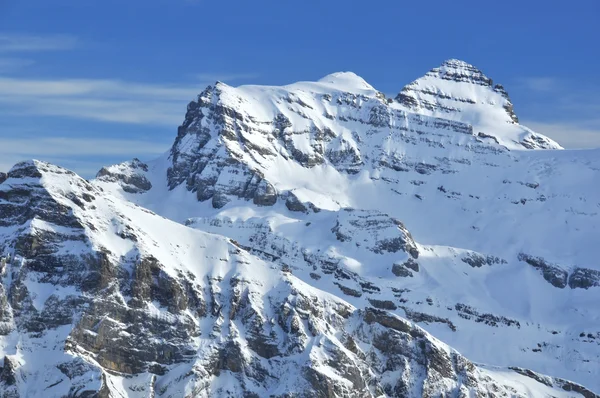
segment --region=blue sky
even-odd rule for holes
[[[449,58],[459,58],[473,64],[507,88],[522,123],[573,148],[600,147],[600,50],[600,2],[596,0],[563,2],[534,0],[493,2],[471,1],[439,1],[417,2],[385,1],[229,1],[211,2],[204,0],[105,0],[101,2],[74,0],[0,0],[0,170],[6,170],[18,160],[35,157],[57,163],[91,178],[102,165],[137,157],[148,160],[167,150],[174,139],[177,125],[182,121],[187,103],[207,85],[219,79],[230,84],[284,84],[302,80],[314,80],[336,71],[354,71],[384,93],[396,94],[403,86]]]

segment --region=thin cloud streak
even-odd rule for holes
[[[565,148],[578,149],[599,148],[600,144],[600,102],[593,88],[576,81],[564,80],[552,77],[530,77],[517,79],[517,84],[530,92],[531,96],[530,100],[537,108],[536,116],[527,118],[522,123],[537,132],[546,135],[555,140]]]
[[[0,156],[10,153],[16,155],[29,157],[42,155],[55,156],[73,155],[82,156],[121,155],[125,155],[129,154],[133,151],[142,155],[147,154],[158,154],[163,153],[168,150],[168,144],[142,140],[122,139],[104,139],[84,138],[62,137],[50,137],[46,138],[27,139],[27,138],[12,139],[0,138]]]
[[[555,123],[549,122],[523,121],[522,124],[541,134],[545,135],[555,140],[565,148],[570,149],[587,149],[600,147],[600,123],[596,128],[583,126],[580,124],[564,122],[559,122]]]
[[[57,35],[39,36],[18,34],[0,33],[0,53],[19,52],[31,52],[50,51],[69,50],[74,48],[77,46],[78,42],[75,37],[68,35]]]
[[[45,116],[66,117],[74,119],[84,119],[105,122],[145,125],[177,126],[183,119],[186,101],[157,101],[138,99],[123,100],[119,99],[85,98],[60,98],[44,97],[40,98],[30,97],[12,98],[8,96],[0,97],[0,103],[5,103],[7,106],[0,114],[15,116]]]
[[[150,96],[167,100],[180,100],[184,98],[190,98],[199,93],[198,88],[191,88],[190,86],[155,84],[134,83],[117,80],[103,79],[70,79],[42,80],[11,78],[0,78],[0,95],[29,96],[62,96],[85,95],[100,96],[116,98],[129,98],[133,96]]]
[[[556,90],[560,87],[560,83],[557,79],[550,77],[528,77],[524,78],[517,79],[517,84],[529,90],[544,93],[550,92]]]
[[[84,158],[97,157],[121,157],[125,159],[135,157],[156,156],[165,152],[169,149],[169,144],[143,140],[121,139],[93,139],[66,137],[49,137],[30,139],[24,138],[14,139],[0,138],[0,171],[7,171],[17,162],[30,159],[41,159],[73,168],[77,172],[84,176],[91,176],[105,163],[100,161],[89,161]]]
[[[7,57],[5,58],[0,58],[0,73],[4,73],[11,72],[18,69],[29,66],[36,62],[30,59],[18,58]]]
[[[203,90],[203,86],[197,83],[188,85],[148,84],[105,79],[73,79],[41,80],[10,78],[0,78],[0,104],[3,104],[0,114],[19,116],[28,115],[41,116],[54,116],[110,122],[136,124],[176,126],[183,118],[186,104]]]
[[[8,77],[0,77],[0,114],[18,116],[30,115],[37,116],[54,116],[108,122],[132,124],[176,126],[184,117],[185,105],[199,94],[205,87],[215,82],[195,82],[191,84],[162,84],[140,83],[109,79],[32,79]],[[248,74],[231,74],[220,78],[226,77],[231,79],[252,76]],[[201,74],[205,78],[218,76],[215,74]]]

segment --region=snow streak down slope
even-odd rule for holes
[[[407,320],[372,306],[358,309],[344,300],[309,285],[279,265],[258,259],[233,240],[188,228],[111,195],[69,171],[49,164],[36,161],[15,165],[0,188],[0,202],[2,249],[2,324],[0,342],[4,356],[0,384],[4,396],[200,397],[245,396],[288,396],[291,392],[303,397],[428,396],[452,395],[503,396],[595,396],[583,387],[567,381],[539,375],[527,370],[479,367]],[[417,256],[406,232],[399,231],[405,242],[408,256]],[[382,242],[394,241],[393,227]]]

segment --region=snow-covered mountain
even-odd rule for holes
[[[147,164],[137,160],[103,168],[95,180],[86,181],[69,171],[40,161],[21,162],[0,179],[0,252],[3,278],[0,305],[0,345],[4,357],[0,387],[5,396],[260,397],[582,396],[595,397],[600,388],[600,271],[598,259],[600,196],[600,150],[566,151],[553,141],[519,124],[506,90],[465,61],[449,60],[403,88],[395,98],[388,98],[352,72],[335,73],[315,82],[303,82],[281,87],[253,86],[231,87],[217,81],[191,102],[170,152]]]

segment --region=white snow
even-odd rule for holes
[[[233,275],[247,282],[258,308],[267,297],[286,297],[292,288],[328,302],[363,308],[370,305],[369,298],[397,303],[396,314],[408,318],[410,310],[449,320],[457,331],[444,322],[420,321],[420,326],[473,361],[487,364],[479,369],[526,396],[573,396],[505,369],[508,365],[527,368],[547,375],[570,379],[600,392],[600,342],[580,338],[581,333],[600,333],[600,287],[577,289],[553,287],[535,268],[517,259],[520,252],[540,257],[570,273],[577,266],[599,271],[598,254],[600,239],[600,150],[562,150],[558,144],[512,121],[504,108],[508,99],[488,86],[442,78],[451,72],[467,80],[479,76],[468,64],[454,60],[407,86],[418,105],[410,107],[383,99],[376,89],[351,72],[333,73],[316,82],[301,82],[281,87],[216,85],[219,95],[212,101],[237,110],[246,126],[236,133],[244,140],[225,141],[213,124],[203,124],[213,137],[207,146],[219,148],[217,158],[233,156],[252,170],[258,171],[282,194],[292,192],[302,203],[311,203],[322,211],[289,212],[281,196],[273,207],[261,207],[236,197],[221,209],[214,209],[209,201],[201,202],[182,184],[169,191],[166,176],[172,161],[168,153],[150,163],[148,172],[137,170],[153,184],[148,192],[133,195],[122,190],[118,183],[101,180],[91,181],[97,197],[92,208],[81,209],[68,198],[88,191],[84,180],[50,164],[33,163],[47,170],[40,179],[10,179],[0,185],[0,194],[18,186],[41,184],[57,202],[70,207],[77,218],[96,226],[95,230],[85,227],[86,242],[69,241],[58,249],[76,253],[107,248],[117,261],[153,255],[171,276],[189,272],[202,282]],[[354,228],[355,218],[377,213],[372,217],[383,222],[391,217],[402,221],[417,242],[419,270],[410,277],[396,277],[390,269],[408,259],[406,252],[373,252],[376,241],[401,235],[398,226],[382,229]],[[72,236],[78,232],[35,219],[25,226],[0,228],[0,241],[12,239],[17,233],[46,231]],[[78,292],[42,283],[33,274],[26,282],[38,311],[53,293],[62,298]],[[306,261],[310,256],[335,265],[380,289],[366,294],[355,280],[338,279]],[[131,386],[148,384],[148,374],[130,379],[106,375],[114,390],[130,396]],[[17,355],[28,367],[34,355],[14,349],[20,337],[14,334],[0,338],[4,354]],[[308,156],[323,154],[323,163],[308,167],[297,162],[284,141],[287,137],[295,149]],[[210,352],[210,325],[201,323],[197,347],[200,356]],[[457,309],[457,303],[471,306],[477,313],[502,318],[495,327]],[[475,268],[461,260],[471,255],[496,256],[500,262]],[[237,249],[230,239],[276,256],[278,260],[270,261]],[[281,114],[292,123],[274,140],[270,123]],[[355,153],[359,165],[337,164],[327,153]],[[191,133],[183,139],[178,150],[192,155],[198,143]],[[229,374],[210,381],[215,391],[238,382]],[[234,168],[217,176],[218,185],[241,181]],[[297,360],[323,362],[325,353],[316,342],[309,356]],[[521,142],[536,138],[546,150],[527,150]],[[164,316],[167,310],[152,302],[147,309],[152,316]],[[361,297],[346,296],[334,282],[361,292]],[[315,139],[315,129],[333,131],[331,140]],[[246,141],[272,153],[261,156],[243,145]],[[49,360],[42,372],[48,380],[57,375]],[[350,239],[341,242],[332,230],[339,225]],[[57,345],[69,332],[63,327],[52,339]],[[133,172],[121,164],[108,170],[128,175]],[[136,234],[137,243],[119,236],[130,230]],[[227,296],[230,287],[214,284],[215,291]],[[282,263],[292,268],[292,276],[280,273]],[[370,123],[374,114],[381,115],[382,125]],[[36,347],[40,343],[25,342],[19,346]],[[344,171],[348,166],[357,167],[356,174]],[[235,331],[241,324],[223,325]],[[33,387],[21,393],[39,394]],[[496,138],[489,138],[476,136],[480,132]],[[3,275],[5,287],[11,275]],[[318,371],[331,372],[326,366]]]

